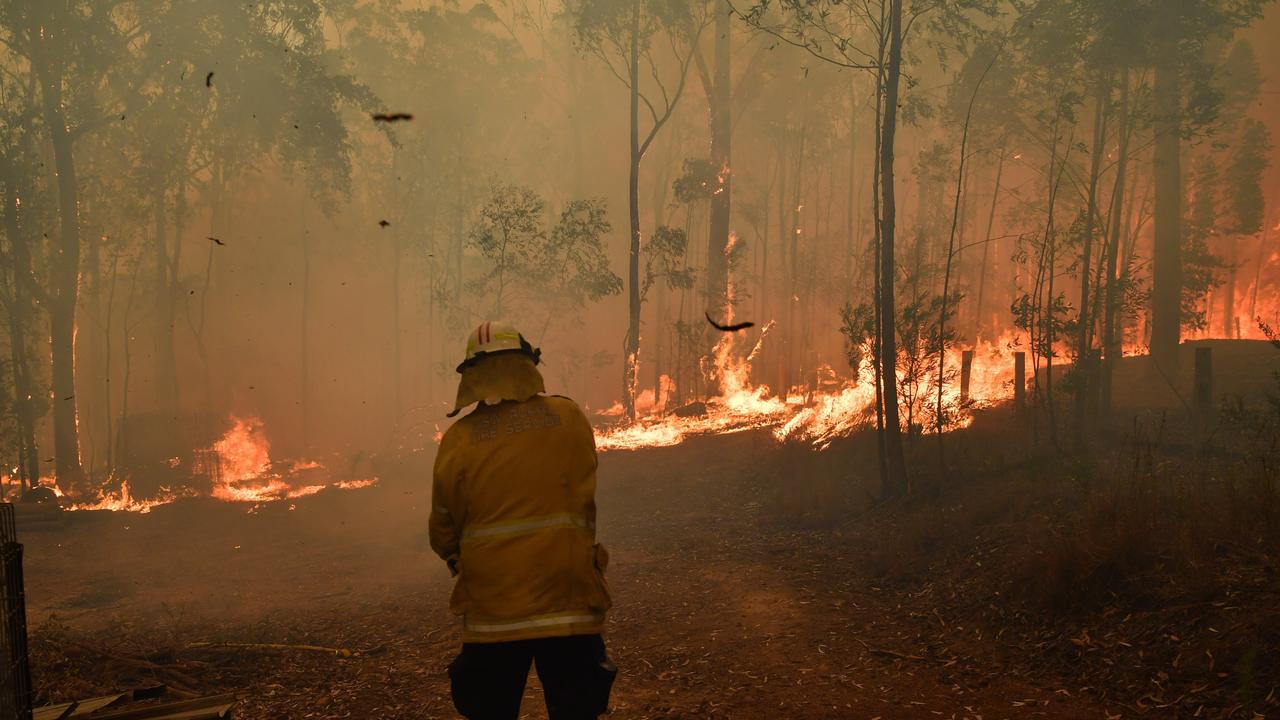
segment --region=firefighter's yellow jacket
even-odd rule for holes
[[[463,642],[492,642],[601,632],[610,600],[603,575],[608,555],[595,542],[595,495],[597,459],[592,428],[574,401],[558,396],[535,395],[525,400],[479,405],[445,432],[435,463],[430,533],[431,547],[456,570],[457,579],[450,603],[453,612],[463,616]]]

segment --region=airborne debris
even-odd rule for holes
[[[412,121],[414,117],[411,113],[398,112],[396,113],[376,113],[372,114],[373,121],[392,123],[400,121]]]
[[[378,222],[378,225],[383,228],[384,228],[390,225],[389,221],[383,219]]]
[[[215,237],[211,236],[207,236],[207,239],[211,241],[220,246],[225,246],[225,242]]]
[[[709,314],[704,312],[707,320],[715,329],[724,332],[734,332],[749,328],[754,327],[755,322],[744,322],[728,325],[723,325],[713,320]]]
[[[205,83],[206,87],[212,87],[212,79],[214,75],[214,71],[211,71],[206,74]]]

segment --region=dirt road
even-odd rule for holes
[[[607,639],[620,669],[613,718],[1108,718],[1106,710],[1050,677],[1018,675],[983,636],[984,629],[955,626],[926,598],[870,583],[856,570],[858,546],[845,524],[817,520],[828,497],[807,497],[808,487],[856,487],[857,465],[834,457],[798,465],[771,448],[764,433],[744,433],[691,441],[678,447],[603,455],[600,470],[600,538],[614,554],[609,578],[616,603]],[[26,531],[29,609],[38,652],[37,683],[47,698],[60,698],[158,677],[192,691],[241,691],[245,718],[452,718],[444,670],[458,643],[457,625],[446,609],[450,579],[425,546],[429,479],[402,467],[371,489],[331,493],[257,508],[210,502],[186,502],[142,515],[74,516],[64,529]],[[190,646],[209,642],[304,644],[354,650],[352,657],[306,651]],[[526,717],[545,718],[532,677],[526,702]],[[117,661],[145,651],[146,664]]]

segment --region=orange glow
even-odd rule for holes
[[[166,492],[155,498],[146,499],[133,497],[128,480],[123,480],[119,492],[105,492],[96,499],[91,501],[75,504],[65,508],[69,510],[103,510],[148,513],[152,508],[170,503],[179,498],[175,494]]]
[[[263,423],[258,417],[247,419],[233,418],[233,426],[212,446],[219,459],[220,472],[212,491],[212,497],[225,501],[258,502],[275,499],[289,491],[289,486],[279,478],[265,475],[270,468],[270,444],[263,431]]]
[[[378,482],[378,478],[329,481],[327,468],[319,461],[307,459],[278,463],[277,467],[288,467],[282,472],[274,470],[270,455],[270,444],[261,419],[256,417],[241,418],[233,417],[226,433],[209,448],[216,458],[218,467],[209,496],[225,502],[252,503],[249,512],[255,512],[263,503],[300,498],[316,494],[328,488],[348,490],[370,487]],[[190,488],[175,491],[164,487],[155,497],[135,497],[129,478],[120,481],[119,490],[100,489],[89,498],[71,498],[51,479],[44,481],[59,498],[66,510],[102,510],[147,513],[156,507],[174,502],[185,497],[197,497],[200,493]],[[169,468],[176,469],[182,466],[180,457],[168,461]],[[298,482],[302,477],[311,482]]]
[[[875,423],[875,375],[869,362],[863,364],[856,378],[847,378],[832,388],[806,394],[803,388],[793,388],[785,400],[772,393],[768,386],[750,384],[751,367],[774,324],[769,322],[746,357],[734,352],[735,335],[725,334],[717,344],[706,374],[718,383],[719,394],[706,401],[706,414],[690,417],[670,415],[645,417],[632,424],[596,430],[597,447],[602,451],[671,446],[697,435],[720,434],[767,427],[778,443],[806,443],[822,450],[838,437],[846,437]],[[973,410],[1012,398],[1013,352],[1018,337],[1011,331],[993,341],[978,342],[973,349],[968,398],[961,402],[958,376],[963,355],[959,348],[947,353],[945,373],[956,378],[944,388],[943,401],[949,413],[944,432],[969,426],[973,419]],[[930,390],[936,370],[931,369],[922,387],[921,406],[931,410],[936,404],[936,395]],[[831,367],[822,367],[819,374],[833,378],[837,376]],[[934,429],[926,422],[925,433]]]

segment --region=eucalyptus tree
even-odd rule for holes
[[[873,74],[876,88],[876,190],[873,197],[876,220],[877,262],[873,355],[877,371],[877,405],[883,494],[891,497],[905,494],[909,488],[901,430],[897,381],[896,293],[897,205],[895,158],[900,107],[913,100],[902,92],[904,70],[910,77],[912,55],[903,49],[914,35],[922,35],[942,54],[954,49],[954,42],[962,48],[978,33],[980,19],[995,13],[997,4],[986,0],[880,0],[851,4],[838,0],[761,0],[736,10],[745,23],[824,62]]]
[[[1155,247],[1153,259],[1151,318],[1151,355],[1167,373],[1177,366],[1182,323],[1182,296],[1183,284],[1182,247],[1184,242],[1182,159],[1184,138],[1205,124],[1202,112],[1213,112],[1194,91],[1197,77],[1202,79],[1207,47],[1229,37],[1231,33],[1261,17],[1268,0],[1174,0],[1158,3],[1142,3],[1132,0],[1121,4],[1134,6],[1130,27],[1144,28],[1146,35],[1138,40],[1147,51],[1147,61],[1154,71],[1153,93],[1155,132],[1154,172],[1155,194]]]
[[[1222,160],[1223,202],[1220,231],[1225,271],[1222,310],[1222,331],[1226,337],[1237,337],[1241,331],[1236,305],[1237,279],[1240,262],[1239,246],[1242,238],[1258,234],[1262,229],[1265,207],[1262,185],[1272,147],[1270,133],[1265,124],[1251,112],[1261,89],[1261,73],[1251,44],[1243,39],[1235,42],[1223,53],[1214,75],[1222,100],[1220,127],[1208,147],[1211,151],[1224,144],[1225,148],[1216,153]]]
[[[628,324],[623,346],[623,406],[628,420],[634,422],[638,359],[640,346],[641,290],[640,270],[642,237],[639,202],[639,177],[642,160],[655,139],[671,118],[683,94],[694,50],[708,21],[700,3],[687,3],[676,0],[570,0],[567,11],[581,48],[597,57],[615,78],[629,90],[629,183]],[[641,105],[648,113],[648,130],[641,131]]]
[[[44,262],[36,236],[38,227],[47,227],[55,211],[44,200],[39,156],[33,123],[37,114],[35,88],[29,77],[24,87],[22,76],[11,63],[14,58],[8,55],[0,80],[0,181],[3,191],[0,202],[0,310],[6,319],[2,327],[8,341],[8,355],[0,359],[0,450],[6,458],[13,452],[20,493],[35,485],[41,477],[36,425],[48,410],[44,357],[36,350],[41,346],[38,313],[45,297],[42,280]]]
[[[543,339],[555,321],[571,321],[587,304],[621,292],[623,282],[609,267],[603,239],[611,229],[603,200],[574,200],[566,203],[554,225],[547,227],[547,206],[545,200],[530,188],[496,182],[467,236],[468,245],[476,250],[482,262],[480,272],[466,283],[475,297],[493,298],[487,316],[502,317],[509,307],[517,305],[527,312],[540,311],[542,322],[535,339]]]
[[[707,63],[699,45],[694,45],[694,56],[698,73],[708,103],[710,134],[710,162],[716,173],[716,187],[711,194],[707,254],[706,284],[707,308],[720,316],[731,300],[728,296],[729,271],[726,253],[729,241],[732,188],[732,51],[733,29],[729,6],[712,0],[714,67]]]
[[[32,95],[33,126],[48,144],[55,165],[51,193],[57,200],[57,229],[50,242],[48,282],[44,292],[50,327],[51,373],[55,473],[67,488],[81,484],[85,474],[81,464],[75,377],[76,317],[79,297],[82,235],[80,181],[78,176],[77,147],[85,138],[134,108],[137,98],[131,87],[115,93],[107,81],[130,59],[131,44],[136,40],[136,18],[150,12],[151,2],[98,3],[87,0],[44,2],[33,0],[6,0],[0,7],[0,37],[9,65],[25,76]]]

